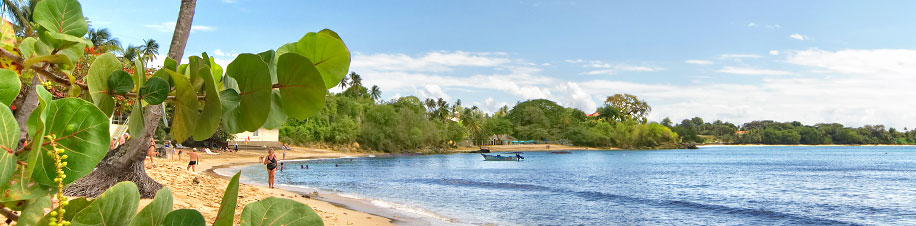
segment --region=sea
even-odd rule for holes
[[[908,146],[704,146],[696,150],[651,150],[573,151],[569,154],[556,154],[549,152],[525,152],[523,161],[483,161],[481,154],[457,154],[324,159],[300,161],[284,161],[284,170],[276,175],[281,188],[307,193],[318,192],[316,197],[354,209],[394,219],[397,225],[916,225],[916,147]],[[221,174],[228,175],[240,170],[246,183],[266,184],[264,165],[250,165],[216,170]]]

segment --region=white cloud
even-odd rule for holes
[[[803,35],[798,33],[794,33],[794,34],[789,35],[789,37],[794,39],[801,40],[810,40],[810,39],[807,35]]]
[[[769,53],[771,55],[779,55],[779,51],[777,50],[770,50]]]
[[[812,67],[842,74],[847,74],[868,75],[874,77],[885,77],[887,76],[911,78],[916,72],[916,50],[910,49],[851,49],[835,51],[829,51],[814,49],[809,50],[795,51],[787,54],[787,62],[794,64]]]
[[[795,73],[787,71],[764,69],[749,68],[737,67],[727,66],[720,69],[716,72],[724,73],[744,75],[794,75]]]
[[[423,89],[417,91],[419,96],[424,99],[429,98],[435,99],[439,98],[443,98],[445,100],[451,100],[451,97],[445,93],[439,85],[425,85],[424,84]]]
[[[237,2],[234,0],[220,0],[224,3],[229,3],[229,4]]]
[[[565,62],[569,63],[578,64],[576,63],[581,63],[586,62],[582,59],[578,59],[572,60],[573,59],[569,59],[565,60]]]
[[[747,24],[747,27],[756,27],[757,25],[756,23],[752,22],[751,22]]]
[[[222,52],[221,49],[217,49],[213,51],[212,55],[215,56],[226,56],[226,53]]]
[[[173,32],[176,24],[176,22],[162,22],[164,23],[156,24],[152,24],[144,25],[144,27],[149,28],[156,30],[160,32]],[[191,30],[192,32],[199,31],[204,31],[202,32],[212,31],[216,30],[216,28],[211,26],[201,25],[193,25],[191,26]]]
[[[685,63],[689,64],[693,64],[706,65],[713,64],[713,62],[712,61],[704,60],[686,60]]]

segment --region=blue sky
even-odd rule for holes
[[[916,14],[911,13],[916,1],[839,2],[835,1],[387,1],[297,1],[199,0],[193,30],[184,55],[208,52],[226,65],[239,53],[259,52],[298,40],[304,33],[329,28],[338,32],[352,52],[351,70],[363,75],[365,84],[381,86],[384,99],[410,95],[433,98],[460,99],[466,105],[474,104],[488,112],[529,98],[546,98],[590,112],[602,104],[605,97],[617,93],[632,93],[652,104],[651,121],[669,117],[676,121],[694,116],[740,123],[763,119],[806,123],[837,122],[852,126],[875,124],[913,128],[916,88]],[[82,1],[84,13],[95,27],[107,27],[125,44],[141,45],[142,39],[153,38],[161,44],[160,53],[166,54],[179,1]]]

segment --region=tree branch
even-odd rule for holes
[[[48,78],[62,84],[71,84],[66,74],[54,68],[47,66],[48,64],[40,65],[35,65],[31,65],[30,69],[31,69],[42,75],[43,77]],[[0,55],[9,59],[14,63],[20,65],[24,65],[24,59],[21,57],[16,55],[8,50],[0,48]],[[78,81],[72,82],[84,89],[88,89],[87,85]]]
[[[16,213],[12,212],[12,211],[1,204],[0,205],[0,215],[2,215],[7,218],[13,221],[18,221],[19,217]]]

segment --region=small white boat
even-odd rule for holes
[[[512,155],[504,156],[500,154],[492,155],[485,154],[481,154],[484,158],[485,161],[519,161],[525,158],[520,155],[520,152],[516,153],[508,153],[511,154],[515,154],[514,156]]]

